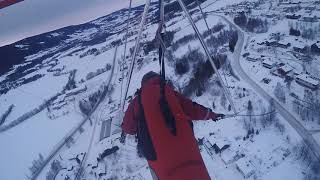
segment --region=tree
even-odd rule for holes
[[[285,130],[285,126],[279,122],[277,122],[276,121],[275,126],[280,132],[281,134],[282,132],[282,136],[284,134]]]
[[[240,26],[243,27],[247,24],[247,18],[244,12],[240,12],[242,13],[238,13],[240,14],[234,18],[235,25],[236,24]]]
[[[238,34],[236,30],[235,32],[231,34],[231,37],[229,41],[229,50],[232,52],[234,52],[234,50],[238,40]]]
[[[180,60],[181,61],[177,61],[175,65],[175,72],[180,75],[182,75],[188,72],[190,68],[189,63],[190,62],[186,61]]]
[[[225,108],[226,108],[226,101],[227,101],[226,97],[224,93],[222,93],[220,100],[220,105]]]
[[[291,27],[289,31],[289,35],[296,36],[300,36],[301,34],[301,32],[300,31],[295,29]]]
[[[269,103],[268,112],[269,113],[268,116],[268,123],[270,126],[273,122],[277,121],[276,114],[274,113],[275,109],[275,104],[273,99],[270,99]]]
[[[284,89],[285,88],[281,85],[282,84],[278,82],[274,91],[274,94],[277,99],[284,103],[286,102],[286,95]]]

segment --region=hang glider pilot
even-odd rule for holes
[[[194,102],[175,91],[168,85],[166,85],[162,77],[158,74],[152,71],[144,75],[141,84],[141,88],[129,105],[124,117],[122,125],[123,131],[121,141],[124,142],[125,138],[125,134],[137,134],[138,142],[137,148],[139,153],[147,159],[150,166],[158,179],[163,180],[209,180],[210,178],[203,161],[195,138],[190,123],[194,120],[212,120],[216,121],[223,118],[224,114],[218,114]]]

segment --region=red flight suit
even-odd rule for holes
[[[209,180],[210,178],[202,158],[190,124],[192,120],[216,119],[216,114],[208,109],[182,96],[180,93],[176,92],[170,87],[166,85],[165,90],[166,99],[175,118],[176,122],[177,135],[175,137],[167,127],[165,123],[164,117],[161,112],[159,103],[160,95],[160,77],[155,77],[142,84],[141,100],[144,110],[146,121],[157,156],[157,161],[148,161],[149,165],[155,172],[159,180]],[[128,134],[135,134],[137,131],[137,124],[139,112],[139,104],[138,99],[136,96],[131,102],[125,114],[122,126],[123,131]]]

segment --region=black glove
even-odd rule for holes
[[[222,119],[224,119],[225,115],[223,114],[216,114],[216,118],[215,119],[211,119],[215,122],[216,122]]]

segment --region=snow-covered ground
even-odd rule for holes
[[[44,110],[12,128],[0,133],[0,144],[1,148],[0,161],[4,163],[0,167],[0,179],[27,179],[33,176],[29,168],[33,166],[37,170],[37,179],[73,179],[79,175],[86,179],[98,179],[99,177],[115,179],[151,179],[151,175],[146,161],[137,155],[135,137],[128,137],[125,145],[119,143],[119,126],[120,122],[119,109],[127,78],[122,79],[122,73],[127,74],[133,48],[143,6],[132,11],[133,18],[129,27],[129,33],[127,53],[128,58],[123,58],[125,30],[125,9],[118,12],[83,25],[83,29],[78,30],[68,35],[61,45],[52,47],[26,57],[26,63],[17,65],[0,78],[4,82],[20,66],[25,66],[52,52],[54,53],[35,67],[35,71],[26,74],[23,78],[29,78],[41,73],[45,76],[22,85],[15,82],[22,82],[21,78],[14,82],[16,86],[0,96],[0,113],[3,114],[12,103],[14,107],[2,126],[9,124],[25,113],[31,111],[56,94],[61,93]],[[194,121],[195,138],[202,139],[206,142],[224,142],[231,147],[217,154],[206,145],[200,145],[201,153],[209,173],[212,179],[261,179],[289,179],[300,180],[305,178],[310,169],[300,156],[299,148],[303,140],[293,127],[277,112],[272,113],[272,106],[249,84],[238,77],[228,64],[236,59],[237,53],[263,56],[275,62],[287,64],[298,72],[302,72],[312,65],[318,67],[319,56],[314,56],[311,65],[301,62],[298,55],[291,48],[296,41],[311,45],[313,41],[304,39],[300,37],[296,40],[288,35],[290,21],[284,18],[281,7],[276,7],[273,1],[260,4],[252,9],[252,14],[278,12],[283,18],[272,20],[266,33],[250,33],[243,30],[247,37],[244,49],[240,47],[233,53],[229,51],[228,40],[216,46],[210,46],[211,53],[224,54],[228,58],[220,70],[224,82],[228,87],[238,115],[234,117],[228,101],[224,95],[216,74],[209,77],[203,85],[204,89],[200,94],[194,91],[188,96],[194,101],[212,109],[216,112],[232,116],[218,122],[206,121]],[[167,17],[167,32],[175,32],[171,44],[179,43],[177,48],[167,47],[170,55],[166,54],[166,76],[178,91],[184,92],[201,63],[207,59],[197,38],[181,43],[179,40],[194,33],[187,19],[182,12],[176,12],[173,17]],[[145,45],[154,39],[158,25],[152,21],[157,13],[157,4],[153,3],[151,8],[146,27],[143,32],[142,44],[134,69],[128,95],[132,96],[139,87],[143,75],[150,71],[159,72],[157,48],[146,53]],[[269,69],[263,67],[262,61],[252,62],[241,56],[240,61],[242,67],[256,83],[274,98],[274,90],[279,82],[285,88],[286,108],[292,111],[293,92],[302,99],[305,88],[293,81],[289,90],[283,78],[271,74]],[[246,1],[242,0],[208,0],[201,5],[207,14],[206,20],[211,28],[219,24],[223,27],[213,34],[205,37],[207,43],[212,37],[219,38],[223,32],[237,31],[227,20],[233,21],[234,14],[226,14],[242,3],[255,3],[255,0]],[[92,94],[99,91],[108,82],[110,82],[106,96],[82,126],[78,127],[86,117],[79,108],[79,102],[90,99]],[[271,35],[278,32],[283,35],[281,41],[292,43],[289,49],[279,48],[269,48],[256,44],[269,39]],[[189,68],[185,73],[177,74],[176,63],[191,52],[198,52],[202,58],[188,62]],[[242,161],[249,161],[254,173],[245,178],[238,168]],[[201,33],[205,33],[207,29],[200,13],[194,13],[193,17]],[[320,126],[317,121],[300,121],[307,130],[319,130]],[[97,159],[104,151],[116,147],[120,148],[116,152],[98,161]],[[68,32],[58,31],[46,36],[63,37]],[[32,161],[39,158],[39,154],[49,161],[45,164]],[[102,133],[109,122],[110,130],[106,138]],[[66,91],[65,86],[73,82],[76,87]],[[320,144],[320,136],[318,131],[312,135]],[[17,43],[16,48],[29,48],[23,43]],[[262,82],[263,78],[271,79],[269,84]],[[76,70],[73,81],[70,80],[73,70]],[[251,102],[252,108],[251,112],[248,107]],[[105,35],[101,32],[107,32],[112,34]],[[66,48],[70,44],[74,44],[70,48]],[[230,163],[225,160],[234,159]],[[106,67],[113,67],[114,71]],[[75,129],[75,133],[68,137]],[[267,122],[272,118],[272,123]]]

